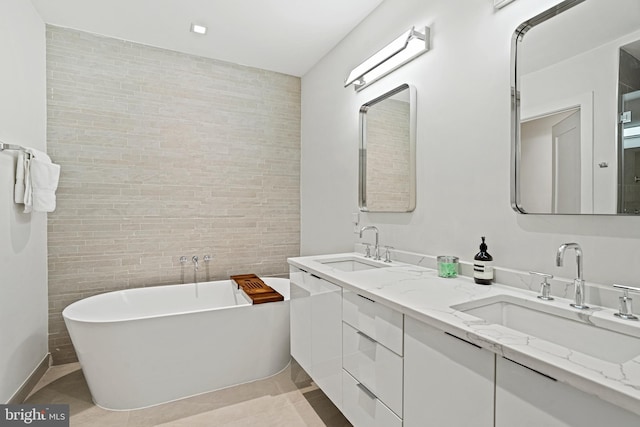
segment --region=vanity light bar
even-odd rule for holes
[[[501,9],[514,1],[516,0],[494,0],[494,8],[497,9]]]
[[[381,78],[414,59],[429,50],[430,34],[430,29],[426,26],[417,31],[414,26],[363,62],[352,70],[345,80],[344,87],[347,87],[353,84],[356,91],[360,90],[377,80]]]

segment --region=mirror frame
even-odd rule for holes
[[[359,175],[358,198],[360,211],[365,212],[390,213],[404,213],[414,211],[416,206],[416,133],[417,125],[416,100],[417,92],[415,87],[405,83],[389,91],[362,105],[359,110],[359,139],[360,143],[359,152]],[[367,206],[366,187],[367,172],[366,168],[367,154],[366,118],[368,110],[373,106],[405,90],[409,90],[409,153],[410,157],[409,166],[409,204],[406,210],[372,210]]]
[[[518,54],[518,44],[529,30],[587,0],[566,0],[535,16],[524,22],[517,27],[513,35],[512,40],[510,72],[511,76],[511,179],[510,201],[512,209],[518,213],[525,214],[554,215],[586,215],[581,213],[569,214],[545,213],[531,213],[527,212],[521,207],[520,192],[521,146],[521,142],[520,121],[521,117],[520,110],[520,82],[518,78],[517,62]]]

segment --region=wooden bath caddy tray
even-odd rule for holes
[[[283,301],[284,297],[272,288],[267,285],[255,274],[246,274],[242,275],[236,275],[229,277],[238,284],[238,289],[242,289],[252,300],[253,304],[257,304],[270,302]]]

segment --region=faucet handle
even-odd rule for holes
[[[181,264],[183,264],[187,263],[188,260],[186,256],[181,256],[179,260]]]
[[[529,274],[535,277],[536,276],[542,279],[542,281],[540,284],[540,295],[537,296],[537,298],[547,301],[555,300],[550,295],[550,285],[547,281],[548,279],[552,279],[554,276],[550,274],[543,273],[531,271],[530,270]]]
[[[368,243],[363,243],[365,246],[365,253],[364,257],[367,258],[371,258],[371,245]]]
[[[623,285],[614,284],[613,287],[619,289],[623,290],[623,296],[619,297],[619,312],[614,314],[614,315],[623,319],[630,320],[638,320],[638,317],[633,314],[632,302],[632,298],[629,297],[629,291],[636,292],[640,292],[640,288],[627,286]]]
[[[385,250],[386,249],[384,262],[389,263],[391,263],[391,254],[390,250],[395,248],[391,246],[385,246]]]
[[[212,257],[209,255],[204,255],[203,260],[203,261],[208,263],[209,262],[211,261]]]
[[[627,294],[628,296],[628,291],[636,292],[640,292],[640,288],[623,285],[613,284],[613,287],[618,289],[622,289],[626,296]]]

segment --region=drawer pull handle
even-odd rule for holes
[[[482,347],[478,345],[461,338],[454,335],[450,333],[446,332],[443,332],[447,335],[451,337],[459,340],[475,347],[481,349]]]
[[[311,277],[322,280],[322,278],[314,274],[310,274]]]
[[[365,386],[362,383],[358,383],[356,384],[359,389],[369,397],[372,399],[377,399],[377,396],[373,393]]]
[[[370,341],[374,343],[378,342],[377,341],[361,331],[357,331],[357,334]]]
[[[503,356],[504,359],[509,361],[520,366],[540,375],[544,377],[553,381],[557,381],[557,379],[538,371],[525,365]]]
[[[360,297],[373,303],[377,302],[372,299],[359,294],[356,294]]]

